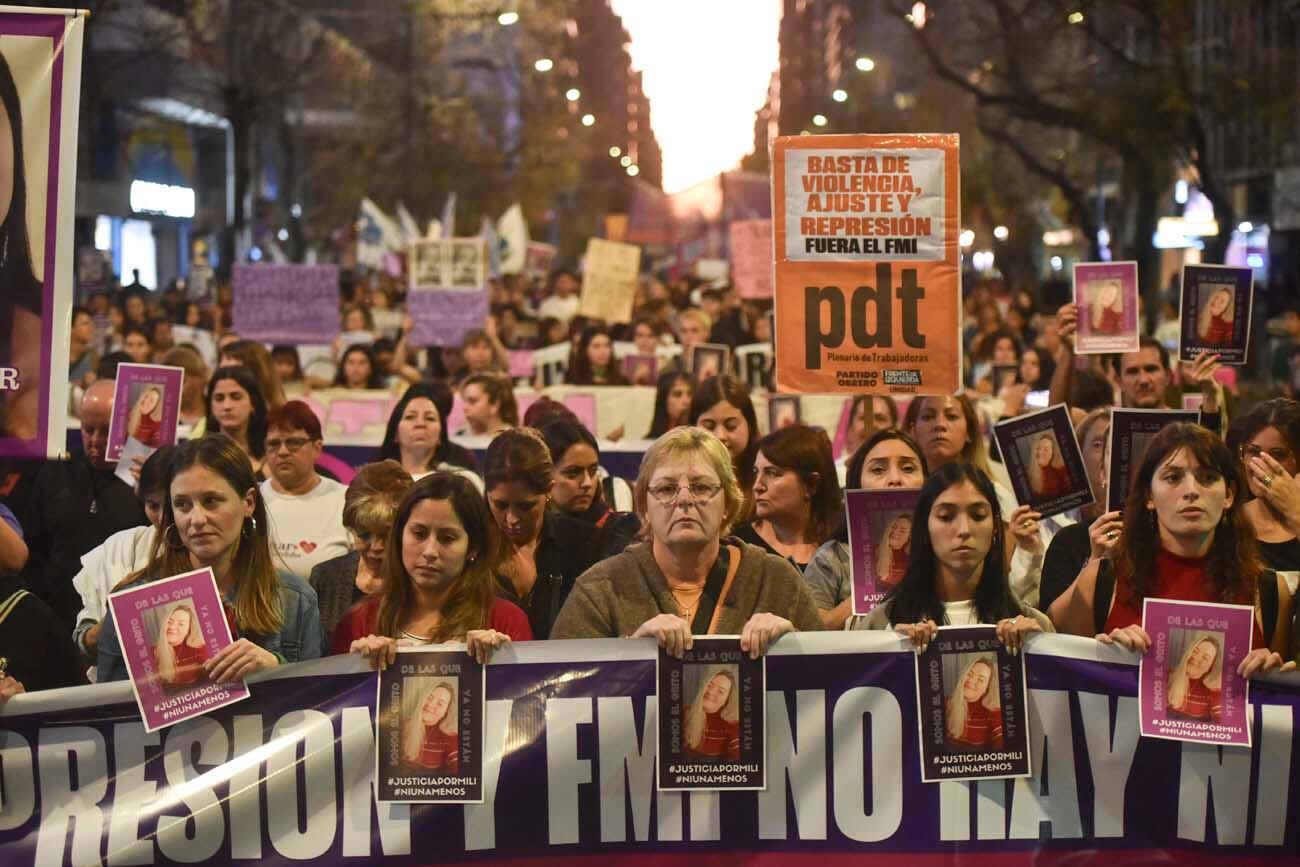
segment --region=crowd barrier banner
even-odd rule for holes
[[[68,361],[73,270],[76,260],[73,233],[74,189],[76,174],[78,114],[85,12],[58,9],[28,10],[7,6],[0,9],[0,76],[7,79],[4,89],[5,132],[10,150],[3,169],[10,198],[6,206],[13,215],[3,226],[4,244],[0,256],[0,276],[4,289],[0,302],[0,457],[55,458],[63,451],[69,385],[65,372]],[[142,195],[155,185],[141,185]]]
[[[125,683],[18,697],[0,715],[0,849],[5,865],[209,863],[316,864],[576,863],[660,865],[694,856],[712,865],[857,863],[1098,864],[1256,865],[1293,863],[1300,842],[1295,737],[1300,678],[1288,674],[1251,689],[1253,749],[1138,738],[1137,668],[1129,654],[1079,637],[1035,636],[1026,659],[1033,776],[1014,780],[925,784],[919,778],[914,656],[884,632],[790,635],[777,642],[767,661],[767,789],[761,792],[677,793],[655,792],[655,647],[647,640],[528,643],[499,651],[488,668],[483,805],[468,806],[375,805],[373,781],[375,676],[351,656],[292,666],[253,683],[251,700],[147,735]]]
[[[781,390],[808,393],[946,394],[958,389],[961,371],[958,136],[954,135],[899,135],[783,136],[775,139],[772,158],[777,383]]]
[[[329,343],[339,334],[338,300],[340,271],[336,265],[259,264],[255,265],[236,264],[232,270],[234,328],[241,338],[278,344]]]

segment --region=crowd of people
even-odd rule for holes
[[[966,297],[966,386],[955,394],[848,398],[835,430],[797,423],[763,432],[750,388],[728,370],[698,380],[689,353],[704,342],[731,346],[771,342],[770,305],[736,299],[725,285],[643,280],[631,323],[612,325],[579,317],[576,277],[559,271],[542,285],[513,277],[493,281],[491,316],[456,347],[411,347],[399,292],[376,277],[343,287],[339,340],[308,362],[295,347],[244,341],[232,328],[228,288],[207,305],[188,301],[184,289],[95,295],[73,310],[69,368],[82,449],[67,460],[44,462],[11,480],[0,513],[0,620],[1,701],[17,693],[127,678],[122,644],[106,606],[113,591],[208,566],[215,577],[235,642],[210,658],[191,647],[192,615],[172,611],[159,641],[164,676],[222,682],[325,654],[361,654],[379,668],[394,662],[397,646],[460,641],[481,661],[508,641],[648,637],[678,656],[700,635],[735,634],[755,659],[788,632],[829,629],[894,629],[924,649],[940,625],[990,624],[1014,651],[1034,632],[1063,632],[1146,652],[1141,602],[1150,597],[1254,606],[1254,649],[1240,668],[1245,676],[1295,665],[1295,598],[1300,572],[1300,408],[1289,372],[1300,337],[1300,308],[1280,315],[1260,373],[1228,385],[1215,355],[1176,365],[1165,342],[1144,335],[1137,351],[1110,356],[1075,356],[1076,307],[1049,308],[1032,293],[976,288]],[[519,413],[508,351],[569,344],[565,381],[586,386],[654,386],[651,439],[634,480],[612,476],[601,466],[600,441],[566,405],[543,397]],[[1050,519],[1017,502],[989,433],[992,424],[1056,402],[1068,405],[1097,503]],[[105,453],[118,363],[174,364],[184,370],[179,441],[132,465],[132,488]],[[877,568],[891,590],[869,615],[854,615],[844,490],[920,488],[914,514],[894,524]],[[321,388],[391,390],[396,401],[372,460],[341,480],[326,459],[322,422],[298,395]],[[1110,407],[1175,408],[1183,391],[1201,395],[1202,423],[1165,426],[1134,467],[1121,511],[1107,511]],[[629,378],[614,355],[619,342],[663,360],[653,381]],[[456,440],[462,432],[490,440],[481,456]],[[1060,485],[1049,454],[1038,487]],[[450,430],[455,402],[464,409],[465,431]]]

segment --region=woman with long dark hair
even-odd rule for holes
[[[1236,423],[1229,435],[1228,444],[1241,461],[1243,477],[1252,498],[1243,504],[1244,516],[1256,533],[1262,559],[1268,567],[1280,571],[1300,571],[1300,478],[1300,402],[1283,397],[1260,404]]]
[[[1002,551],[1003,524],[993,484],[977,466],[954,460],[934,471],[922,486],[914,513],[909,564],[902,580],[869,615],[854,622],[853,628],[881,629],[893,626],[922,648],[932,639],[939,625],[997,625],[999,638],[1012,650],[1018,649],[1027,633],[1053,630],[1050,621],[1040,612],[1021,604],[1012,592]]]
[[[333,385],[337,388],[378,390],[385,387],[384,372],[376,362],[370,347],[362,344],[354,344],[344,351],[338,365]]]
[[[630,385],[620,369],[614,356],[612,335],[609,328],[603,325],[589,325],[581,333],[565,378],[566,383],[576,385]]]
[[[512,640],[531,640],[533,636],[524,613],[517,606],[497,596],[493,567],[500,538],[476,488],[461,476],[440,472],[424,478],[409,489],[399,508],[390,534],[382,567],[383,590],[352,608],[337,626],[331,644],[332,653],[358,652],[379,669],[395,661],[398,643],[422,645],[465,640],[469,654],[486,663],[493,650]]]
[[[209,382],[206,397],[207,414],[205,424],[205,433],[222,433],[229,437],[249,456],[256,473],[261,479],[267,427],[268,408],[258,382],[247,368],[239,365],[219,367]]]
[[[745,506],[741,518],[747,518],[752,511],[752,490],[755,474],[754,466],[756,445],[760,435],[755,411],[747,388],[740,380],[729,374],[722,374],[706,380],[698,385],[691,403],[690,423],[712,433],[721,440],[732,458],[734,471],[745,498]]]
[[[578,420],[561,415],[555,415],[539,423],[537,428],[548,448],[554,468],[551,502],[557,510],[594,526],[596,530],[595,545],[601,559],[622,552],[640,531],[640,521],[633,512],[615,510],[614,501],[614,482],[626,487],[626,481],[607,476],[602,480],[599,448],[594,436]]]
[[[247,454],[228,436],[213,434],[178,444],[170,465],[160,533],[146,569],[125,578],[116,589],[147,583],[200,568],[210,567],[229,611],[236,640],[203,663],[208,679],[214,682],[233,682],[263,669],[320,656],[322,635],[316,594],[303,579],[275,568],[269,540],[269,517]],[[112,618],[104,618],[97,659],[98,681],[122,680],[128,677],[122,649]]]
[[[464,472],[474,476],[473,480],[479,485],[477,460],[470,450],[451,441],[447,422],[455,399],[449,387],[440,381],[425,381],[409,387],[393,408],[376,460],[395,460],[417,480],[434,471]]]
[[[672,428],[689,424],[694,390],[694,382],[688,374],[678,371],[669,371],[659,375],[656,387],[656,394],[651,428],[647,434],[647,438],[656,439]]]
[[[1122,529],[1103,530],[1094,523],[1091,534],[1105,534],[1114,545],[1115,559],[1091,558],[1068,589],[1051,605],[1051,617],[1062,632],[1090,636],[1144,653],[1152,643],[1142,624],[1143,600],[1150,598],[1251,605],[1255,607],[1253,650],[1238,670],[1245,676],[1282,665],[1282,653],[1288,653],[1292,600],[1286,580],[1262,564],[1255,534],[1242,509],[1243,484],[1237,465],[1225,444],[1200,425],[1180,423],[1168,425],[1154,436],[1136,472],[1124,509]]]

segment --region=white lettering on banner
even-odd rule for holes
[[[275,850],[286,857],[301,860],[319,857],[329,849],[335,837],[337,822],[335,794],[334,732],[329,716],[316,710],[301,710],[285,714],[277,721],[271,735],[271,742],[276,746],[267,759],[266,784],[269,835]],[[300,817],[299,803],[305,804],[305,817]],[[303,756],[300,761],[298,741],[302,741]],[[299,766],[302,770],[303,786],[299,787]]]
[[[231,838],[231,856],[237,859],[260,859],[262,854],[263,820],[261,802],[263,767],[262,755],[266,752],[262,744],[263,721],[260,715],[238,715],[232,718],[234,753],[243,758],[230,778],[229,810],[231,827],[241,830]]]
[[[502,758],[505,754],[513,703],[509,700],[491,700],[485,702],[484,747],[483,760],[483,803],[478,805],[466,805],[463,809],[465,844],[467,851],[496,848],[495,823],[495,800]]]
[[[758,794],[759,839],[787,839],[787,774],[789,778],[789,790],[794,793],[794,809],[799,838],[825,840],[827,835],[826,775],[827,771],[825,690],[798,690],[795,695],[797,740],[792,733],[785,692],[769,691],[767,697],[767,723],[768,787]],[[837,772],[846,774],[849,770],[841,764]]]
[[[1244,844],[1249,804],[1249,788],[1252,753],[1247,749],[1197,743],[1182,743],[1179,782],[1177,837],[1204,843],[1207,834],[1209,801],[1212,796],[1217,840],[1220,845],[1239,845]]]
[[[973,793],[976,798],[976,837],[981,840],[1001,840],[1006,838],[1006,780],[995,779],[978,781],[946,781],[939,783],[940,815],[940,839],[946,841],[965,841],[971,839],[971,799]]]
[[[580,842],[578,786],[592,781],[591,760],[579,758],[577,752],[577,725],[592,723],[592,700],[588,698],[553,698],[546,701],[545,717],[547,768],[549,841],[551,845]]]
[[[1039,839],[1042,834],[1042,824],[1047,823],[1053,839],[1081,837],[1083,833],[1076,778],[1070,710],[1069,694],[1063,691],[1030,689],[1029,694],[1029,736],[1034,739],[1030,749],[1034,767],[1034,777],[1015,779],[1010,834],[1012,839]]]
[[[1261,714],[1261,731],[1259,754],[1268,757],[1268,761],[1259,762],[1259,777],[1254,801],[1256,805],[1253,842],[1258,845],[1283,845],[1287,822],[1293,731],[1292,711],[1288,708],[1263,704],[1254,706],[1256,712]]]
[[[195,746],[199,748],[198,764],[216,768],[229,760],[229,740],[225,729],[211,719],[195,718],[178,724],[169,734],[163,760],[168,787],[157,804],[157,842],[160,853],[169,860],[190,863],[204,861],[215,856],[225,837],[224,813],[219,799],[210,786],[205,786],[200,773],[191,759]],[[188,810],[184,815],[171,815],[166,813],[179,799]],[[191,826],[193,830],[192,836],[187,832]],[[119,795],[115,792],[114,803]]]
[[[720,810],[720,791],[694,791],[689,794],[690,806],[690,839],[697,841],[716,841],[721,839]]]
[[[649,833],[650,801],[655,789],[655,776],[657,703],[654,697],[647,698],[643,735],[639,740],[635,726],[633,700],[629,696],[597,698],[597,730],[599,747],[601,842],[624,842],[627,836],[627,798],[630,794],[634,838],[639,841],[647,841]]]
[[[113,738],[115,781],[114,779],[114,800],[143,807],[155,798],[157,782],[145,779],[145,748],[158,746],[160,739],[160,732],[146,733],[142,724],[136,723],[115,724]],[[143,809],[127,810],[114,810],[110,814],[107,859],[109,866],[153,863],[153,846],[151,841],[139,839],[139,819],[145,813]]]
[[[42,730],[39,739],[38,764],[42,807],[35,860],[42,864],[62,864],[65,860],[65,847],[69,821],[73,824],[71,861],[76,864],[91,864],[101,861],[100,844],[103,833],[103,811],[98,805],[106,796],[109,778],[106,765],[107,750],[103,735],[90,727],[70,726]],[[75,767],[77,785],[72,788],[72,774]]]
[[[409,814],[410,804],[376,803],[373,784],[375,765],[374,733],[371,708],[347,707],[342,710],[341,762],[343,793],[342,815],[343,821],[342,855],[346,858],[371,856],[374,837],[371,832],[372,803],[377,814],[380,846],[385,855],[409,855],[411,851]]]
[[[834,706],[832,729],[835,766],[844,772],[834,774],[834,809],[837,826],[846,837],[861,842],[875,842],[887,839],[898,830],[902,819],[902,786],[897,784],[902,775],[902,712],[897,699],[887,690],[875,687],[858,687],[844,692]],[[871,789],[873,800],[869,811],[865,799],[865,788],[859,771],[864,767],[865,717],[869,715],[871,720]]]
[[[1077,692],[1094,792],[1092,836],[1100,838],[1124,836],[1125,817],[1124,810],[1125,793],[1139,739],[1139,723],[1138,702],[1135,697],[1119,697],[1112,715],[1109,695],[1083,692]]]
[[[0,731],[0,831],[7,831],[19,827],[30,819],[35,807],[35,781],[33,773],[33,755],[29,742],[19,734],[8,731]]]

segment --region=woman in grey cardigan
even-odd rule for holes
[[[634,490],[635,507],[648,531],[648,540],[595,565],[579,577],[552,629],[550,638],[654,637],[669,654],[677,656],[691,646],[693,634],[740,634],[742,647],[755,659],[783,634],[797,630],[821,630],[820,616],[798,572],[787,561],[727,535],[745,503],[725,447],[718,438],[698,427],[679,427],[659,438],[645,454]]]

